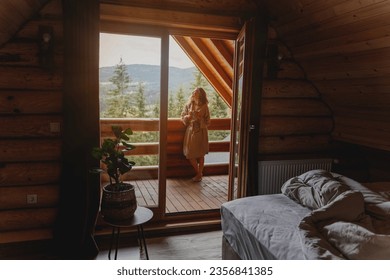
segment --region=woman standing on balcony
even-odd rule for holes
[[[192,93],[181,115],[183,123],[187,126],[184,138],[183,147],[183,153],[190,162],[197,174],[191,179],[195,182],[199,182],[202,180],[205,154],[209,153],[208,132],[208,126],[210,122],[210,115],[208,105],[208,101],[206,93],[203,88],[196,88]]]

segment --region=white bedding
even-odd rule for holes
[[[302,220],[299,226],[302,239],[302,248],[307,259],[390,259],[390,234],[382,225],[390,223],[390,216],[388,212],[389,201],[384,196],[369,189],[356,181],[338,174],[327,172],[323,170],[313,170],[288,180],[282,187],[282,192],[295,201],[314,210]],[[380,219],[377,223],[373,221]]]
[[[295,259],[390,259],[390,200],[382,193],[374,192],[355,181],[335,173],[330,173],[334,178],[325,177],[317,174],[325,171],[313,170],[313,174],[302,174],[300,178],[293,178],[286,182],[282,189],[285,194],[265,195],[244,198],[225,203],[221,206],[222,226],[223,234],[231,246],[242,259],[282,259],[286,260]],[[305,182],[299,188],[300,181]]]
[[[305,259],[301,247],[300,235],[298,226],[303,217],[310,213],[310,210],[298,204],[282,194],[274,194],[249,197],[235,200],[223,204],[221,208],[222,224],[222,230],[225,237],[229,243],[241,259]]]

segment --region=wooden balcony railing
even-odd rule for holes
[[[184,140],[185,127],[180,119],[169,119],[167,125],[167,140],[166,151],[167,155],[166,170],[167,177],[176,177],[189,176],[193,174],[193,170],[188,161],[183,155],[182,150],[183,138]],[[125,128],[129,127],[135,132],[150,132],[159,131],[159,119],[121,119],[105,118],[100,120],[101,140],[108,137],[113,137],[111,126],[115,125],[119,125]],[[126,175],[125,180],[147,179],[154,179],[158,177],[158,166],[135,166],[132,171]],[[137,156],[146,155],[158,155],[159,151],[159,143],[155,142],[151,143],[135,143],[131,141],[137,148],[127,153],[134,156],[134,162]],[[228,163],[217,163],[215,164],[205,164],[204,175],[215,175],[228,174]],[[212,119],[210,123],[209,130],[230,130],[230,118]],[[215,152],[228,152],[230,148],[230,141],[210,141],[209,145],[210,149],[210,153]],[[103,181],[108,181],[107,177],[103,176]]]

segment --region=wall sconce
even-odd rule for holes
[[[38,45],[39,52],[38,54],[39,58],[39,65],[44,68],[47,69],[52,69],[54,65],[54,35],[53,28],[50,26],[39,26],[38,38],[39,46]]]

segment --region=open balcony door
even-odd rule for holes
[[[232,115],[232,127],[230,155],[229,184],[228,199],[231,200],[238,198],[257,194],[258,176],[258,169],[257,162],[259,138],[260,104],[263,79],[263,67],[265,59],[267,34],[267,24],[259,17],[247,21],[240,32],[236,41],[234,64],[233,98]]]

